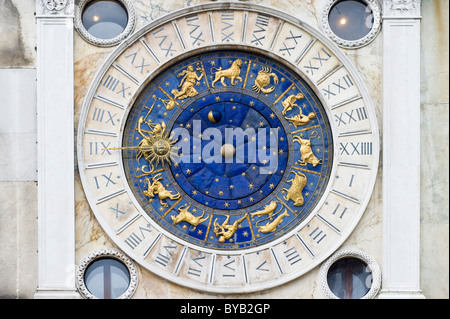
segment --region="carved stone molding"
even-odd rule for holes
[[[103,258],[108,258],[108,257],[116,259],[124,263],[128,270],[130,274],[130,283],[128,289],[120,296],[116,299],[130,299],[134,293],[137,287],[138,283],[138,279],[137,268],[133,261],[125,255],[117,250],[111,249],[102,249],[91,253],[83,259],[81,263],[78,267],[76,277],[76,281],[78,290],[83,297],[87,299],[99,299],[91,293],[87,288],[84,281],[84,275],[87,268],[92,262],[98,259]]]
[[[36,16],[53,16],[57,17],[64,16],[73,16],[74,12],[74,0],[36,0]]]
[[[319,274],[319,283],[322,291],[325,296],[330,299],[339,299],[330,289],[328,283],[327,275],[330,268],[335,262],[341,259],[346,258],[353,258],[361,260],[362,262],[366,264],[368,269],[371,273],[372,278],[371,283],[371,287],[367,294],[360,299],[373,299],[378,293],[380,289],[381,285],[381,272],[379,267],[375,260],[370,256],[364,252],[356,249],[347,249],[345,250],[341,250],[332,255],[327,261],[323,263],[320,269]]]
[[[386,17],[405,18],[420,17],[420,13],[421,7],[420,0],[383,0],[383,17],[386,18]]]

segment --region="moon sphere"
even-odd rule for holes
[[[222,116],[221,112],[215,110],[211,110],[208,114],[208,120],[212,123],[217,123],[221,121]]]

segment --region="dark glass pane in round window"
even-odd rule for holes
[[[372,273],[365,263],[358,259],[354,258],[345,258],[337,261],[331,266],[328,272],[327,277],[328,286],[335,296],[341,299],[360,299],[368,293],[372,285]]]
[[[118,1],[110,1],[100,0],[90,2],[84,9],[82,15],[82,22],[85,29],[93,36],[99,39],[111,39],[121,34],[126,28],[128,21],[128,16],[126,8]]]
[[[126,266],[118,260],[110,258],[102,258],[91,263],[87,268],[84,275],[85,286],[91,294],[101,299],[113,299],[118,297],[127,291],[130,283],[130,274]]]
[[[371,31],[374,22],[373,13],[369,5],[363,1],[344,0],[336,3],[331,9],[329,13],[329,24],[331,29],[335,35],[345,40],[352,41],[358,40],[363,38]]]

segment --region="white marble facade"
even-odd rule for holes
[[[0,26],[19,24],[15,31],[20,41],[12,46],[13,39],[0,40],[0,140],[6,145],[0,151],[0,237],[8,242],[7,249],[0,252],[1,269],[0,278],[5,283],[0,290],[0,296],[33,298],[37,288],[38,260],[37,248],[38,216],[37,153],[36,80],[36,35],[35,18],[33,14],[34,0],[0,0],[0,17],[6,16],[6,8],[17,15],[9,14],[10,20],[0,20]],[[448,298],[448,211],[449,207],[448,190],[448,122],[448,0],[422,0],[421,7],[420,96],[420,169],[420,288],[425,298]],[[366,253],[379,263],[383,274],[383,169],[384,162],[380,161],[378,176],[373,193],[366,210],[358,225],[341,247],[343,249],[357,249]],[[74,240],[75,266],[94,251],[101,249],[118,249],[102,229],[92,213],[81,185],[76,161],[74,161],[74,214],[75,236]],[[383,137],[383,29],[373,42],[358,49],[342,49],[354,65],[365,83],[373,102],[380,127],[380,142]],[[103,48],[86,43],[75,30],[73,43],[74,101],[73,125],[76,138],[79,117],[83,100],[96,73],[115,47]],[[139,284],[132,298],[184,298],[225,297],[218,294],[208,294],[182,287],[165,280],[138,266]],[[306,274],[286,284],[262,292],[235,296],[249,298],[325,298],[319,286],[319,266]],[[250,0],[241,2],[275,7],[292,15],[320,30],[321,9],[328,0]],[[136,11],[136,30],[147,24],[175,10],[198,4],[212,2],[205,0],[133,0]],[[387,9],[403,13],[402,4],[392,0],[393,5]],[[4,59],[5,53],[20,52],[15,59]],[[70,278],[70,269],[64,270]]]

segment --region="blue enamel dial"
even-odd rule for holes
[[[263,245],[279,238],[296,227],[313,211],[326,188],[332,167],[333,145],[331,130],[326,113],[316,95],[300,76],[281,63],[254,53],[230,51],[215,51],[193,56],[178,62],[163,70],[149,82],[131,109],[124,129],[122,158],[129,186],[141,208],[151,219],[169,233],[193,245],[217,250],[238,250]]]
[[[197,202],[215,209],[237,210],[246,208],[265,198],[280,182],[287,165],[288,153],[278,154],[279,149],[288,149],[288,142],[287,135],[280,120],[277,116],[270,116],[276,110],[251,96],[230,90],[226,92],[222,92],[199,99],[187,107],[178,117],[174,124],[175,128],[187,123],[193,151],[187,161],[171,167],[171,171],[177,183],[186,194],[195,194],[194,198]],[[232,161],[227,161],[219,151],[214,159],[214,147],[210,152],[204,151],[209,143],[217,144],[217,151],[222,145],[233,144],[235,155]],[[220,140],[212,141],[204,136],[200,139],[194,132],[195,124],[201,128],[215,128],[220,135]],[[277,151],[277,156],[272,158],[278,162],[273,167],[273,174],[264,173],[263,169],[269,170],[269,156],[271,135],[278,135],[278,139],[272,138],[273,142],[278,144],[271,148]],[[210,114],[214,114],[220,121],[211,118]],[[241,139],[238,132],[244,132]],[[193,149],[194,144],[201,146]]]

